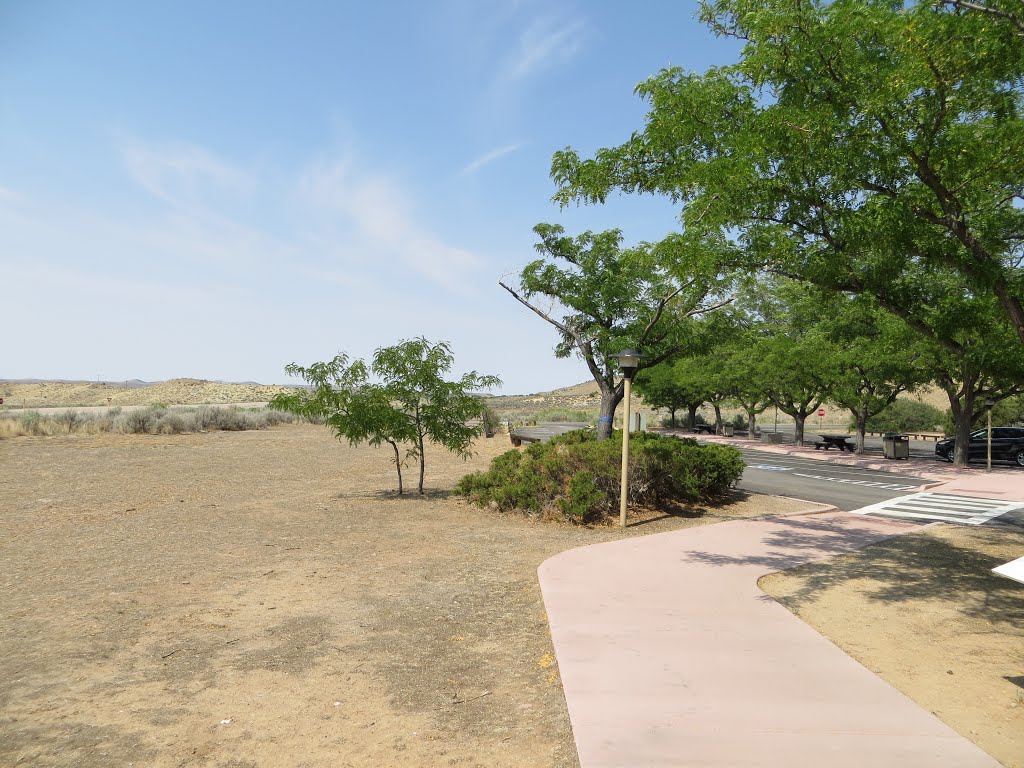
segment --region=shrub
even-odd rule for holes
[[[123,414],[114,422],[118,432],[129,434],[147,434],[153,432],[159,417],[154,414],[159,412],[151,408],[144,409],[134,409]]]
[[[158,420],[155,426],[155,431],[160,434],[179,434],[194,431],[194,422],[190,419],[187,420],[185,416],[176,412],[169,412]]]
[[[489,437],[495,435],[501,426],[501,421],[497,412],[489,406],[485,405],[481,413],[481,421],[482,433],[485,437]]]
[[[938,429],[943,422],[943,413],[938,409],[930,405],[916,401],[900,399],[896,401],[874,416],[868,419],[865,430],[872,432],[911,432],[932,431]],[[857,424],[853,423],[850,429],[855,429]]]
[[[617,431],[610,440],[598,441],[590,430],[578,430],[551,439],[548,443],[535,443],[522,451],[512,450],[495,458],[487,471],[475,473],[462,478],[454,491],[482,506],[492,505],[503,511],[517,509],[531,513],[550,512],[575,522],[591,522],[615,513],[618,504],[621,460],[621,431]],[[651,433],[639,433],[633,437],[628,474],[629,499],[631,504],[655,505],[673,501],[701,501],[723,494],[742,474],[744,466],[740,452],[730,446],[700,445],[693,439],[678,439]]]
[[[75,409],[67,409],[56,416],[56,421],[65,426],[69,434],[74,431],[81,424],[83,420]]]
[[[44,415],[35,410],[17,414],[1,414],[0,418],[4,423],[4,436],[27,435],[51,435],[76,431],[92,433],[117,432],[128,434],[176,434],[215,430],[237,431],[263,429],[282,423],[305,421],[285,412],[262,408],[243,410],[236,407],[228,408],[205,406],[194,408],[176,408],[172,410],[162,406],[152,406],[125,411],[119,406],[107,409],[104,414],[83,413],[70,409],[55,415]]]
[[[21,414],[18,419],[22,430],[29,435],[38,435],[45,434],[42,423],[43,421],[41,414],[37,411],[28,411]]]

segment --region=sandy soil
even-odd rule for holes
[[[656,518],[626,531],[541,523],[472,507],[446,493],[458,478],[509,448],[506,438],[480,441],[480,455],[467,464],[436,451],[429,455],[426,498],[394,496],[394,475],[383,451],[341,445],[319,426],[283,426],[268,431],[167,436],[110,435],[20,438],[0,441],[0,765],[88,766],[575,766],[577,762],[535,571],[543,559],[573,546],[799,507],[792,501],[753,496],[695,518]]]
[[[940,525],[874,545],[848,555],[763,578],[760,586],[870,669],[1010,768],[1024,767],[1024,585],[991,573],[991,569],[1024,554],[1024,530],[991,524],[981,527]]]

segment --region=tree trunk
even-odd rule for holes
[[[748,433],[750,437],[754,437],[756,430],[756,415],[753,409],[748,408],[744,410],[746,410],[747,414],[747,421]]]
[[[697,411],[700,407],[698,403],[698,405],[692,405],[688,406],[688,427],[692,430],[696,428],[696,417]]]
[[[968,466],[970,436],[973,427],[974,405],[975,394],[972,386],[964,385],[963,402],[951,392],[947,390],[955,426],[955,445],[953,462],[955,466],[964,467]]]
[[[424,495],[425,460],[424,441],[424,436],[422,432],[418,436],[419,468],[419,479],[418,490],[420,495]]]
[[[601,407],[597,425],[597,440],[603,440],[607,439],[611,436],[615,412],[624,395],[624,391],[621,383],[618,387],[611,389],[601,386]]]
[[[719,403],[713,403],[713,407],[715,414],[715,434],[722,434],[722,422],[721,409]]]
[[[865,450],[865,443],[866,423],[869,417],[867,406],[853,412],[856,420],[855,454],[863,454]]]
[[[403,496],[403,481],[401,467],[401,462],[399,449],[397,443],[393,441],[388,441],[392,447],[395,453],[395,461],[398,478],[398,494]]]
[[[677,427],[676,420],[676,413],[677,409],[673,407],[670,410],[670,425],[673,429]]]
[[[795,424],[795,443],[798,447],[803,445],[805,426],[805,421],[808,414],[798,413],[793,416]]]

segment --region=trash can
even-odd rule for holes
[[[883,437],[883,454],[886,459],[909,459],[909,438],[903,434],[895,433],[885,433]]]
[[[727,423],[728,424],[723,424],[723,435],[729,437],[733,437],[735,430],[735,425]]]

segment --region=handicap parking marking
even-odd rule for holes
[[[839,483],[897,491],[918,489],[921,485],[910,485],[860,480],[856,480],[809,474],[794,472],[794,476]]]

